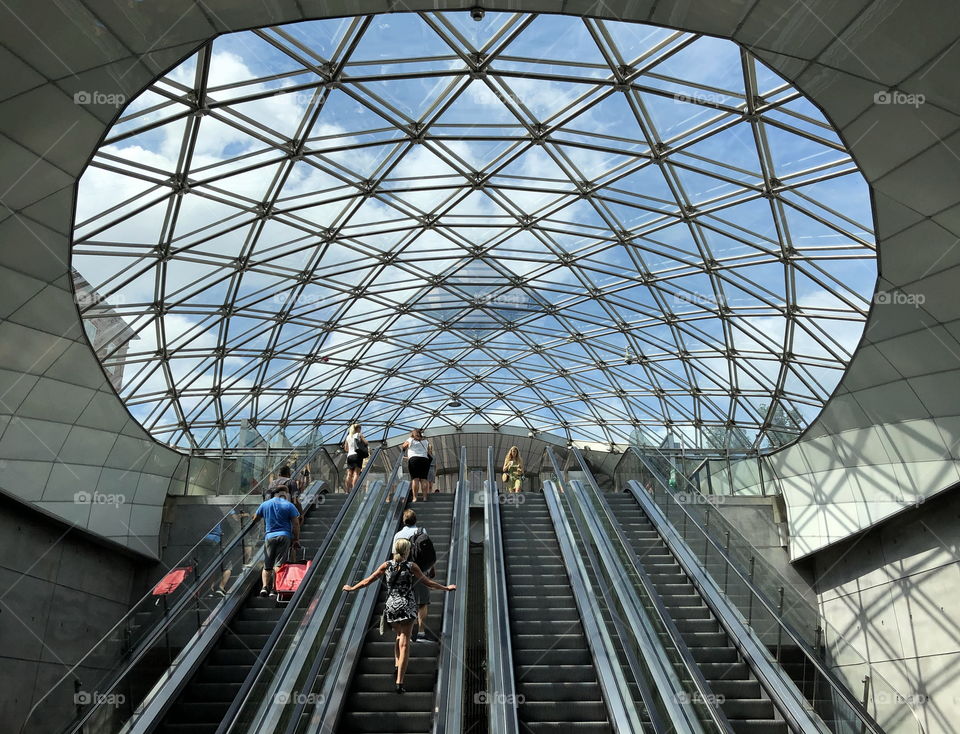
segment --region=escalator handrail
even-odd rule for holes
[[[487,690],[489,734],[518,734],[519,728],[509,613],[509,602],[507,594],[499,495],[495,479],[493,454],[494,448],[488,446],[484,500],[484,529],[487,641],[486,647],[487,669]]]
[[[460,448],[460,462],[451,529],[451,537],[447,568],[447,582],[457,585],[457,592],[445,602],[442,623],[432,734],[451,734],[462,731],[464,672],[463,652],[465,648],[466,632],[466,617],[468,606],[468,581],[470,546],[469,530],[470,494],[466,481],[467,450],[465,445]]]
[[[656,663],[670,672],[671,663],[657,631],[649,622],[649,614],[635,590],[630,594],[627,590],[633,587],[622,558],[618,556],[608,535],[599,523],[591,507],[591,511],[580,510],[599,549],[597,562],[608,566],[608,575],[616,582],[612,588],[622,599],[621,603],[640,621],[630,618],[627,627],[646,655],[651,648],[656,656],[659,647],[662,662]],[[636,572],[642,586],[681,661],[686,675],[694,682],[695,690],[693,700],[705,706],[715,730],[728,734],[735,734],[729,722],[718,706],[718,701],[664,605],[662,600],[643,568],[634,562],[635,553],[629,545],[625,545],[632,569]],[[675,675],[670,675],[673,690],[662,684],[662,673],[660,681],[655,681],[657,690],[669,713],[671,724],[667,731],[705,731],[699,721],[689,721],[686,712],[696,710],[679,704],[689,695]],[[568,483],[569,495],[574,496],[581,508],[590,508],[583,484],[576,479]],[[644,630],[651,645],[644,645],[635,633]],[[654,669],[649,659],[646,666],[649,671]],[[644,697],[648,710],[652,709],[650,702]],[[614,570],[610,568],[614,564],[619,566]],[[669,690],[671,695],[662,695]]]
[[[166,610],[162,618],[155,623],[154,630],[141,640],[133,650],[125,653],[115,666],[122,669],[111,678],[109,685],[99,684],[99,688],[111,690],[164,632],[172,619],[177,618],[183,607],[191,602],[196,591],[202,588],[214,569],[219,568],[222,561],[243,540],[257,523],[251,522],[225,547],[221,547],[220,552],[208,565],[209,572],[192,577],[189,585],[183,587],[177,601]],[[118,633],[153,595],[152,588],[131,606],[129,610],[42,696],[33,705],[24,720],[22,727],[26,726],[39,706],[82,666],[86,659]],[[196,556],[199,547],[205,537],[214,532],[225,518],[247,504],[250,496],[259,491],[251,489],[212,527],[200,536],[200,540],[171,568],[184,566]],[[63,732],[74,732],[86,722],[97,707],[91,706],[63,728]],[[291,471],[292,475],[299,474],[325,447],[320,445]],[[268,474],[277,470],[276,465]],[[311,486],[320,483],[315,481]]]
[[[626,552],[627,557],[660,621],[668,635],[697,689],[697,694],[706,707],[714,724],[727,734],[733,734],[733,730],[728,719],[718,704],[718,698],[712,694],[712,690],[659,593],[620,524],[616,519],[581,451],[575,448],[573,452],[604,515],[613,529],[619,543]],[[587,498],[582,495],[582,487],[579,482],[571,482],[570,485],[577,485],[579,499],[588,502]],[[611,547],[610,553],[602,557],[615,558]]]
[[[322,689],[306,727],[307,732],[332,732],[336,730],[363,645],[363,639],[370,624],[373,611],[379,598],[377,593],[363,595],[351,608],[323,680]],[[379,529],[380,538],[371,555],[366,561],[365,578],[373,573],[390,553],[394,536],[400,524],[411,486],[410,481],[403,480],[391,499],[392,504]],[[299,723],[307,703],[299,701],[286,729],[286,734],[292,734],[300,728]],[[322,658],[318,654],[307,678],[307,684],[313,689]],[[337,608],[341,609],[345,602],[345,593],[341,593]],[[354,568],[355,574],[363,559],[358,558]]]
[[[640,715],[630,692],[612,641],[607,630],[594,595],[589,585],[588,574],[571,526],[559,500],[559,489],[555,482],[547,480],[543,483],[544,497],[560,548],[560,554],[569,579],[595,669],[603,694],[612,729],[618,733],[627,734],[643,731]]]
[[[773,661],[766,647],[727,596],[720,590],[712,576],[700,563],[686,542],[645,490],[634,479],[627,482],[627,491],[632,494],[661,536],[672,554],[726,632],[732,644],[737,648],[791,730],[797,732],[819,732],[829,734],[830,730],[782,667]],[[779,615],[770,608],[772,618],[780,622]],[[882,734],[882,730],[870,728],[872,734]]]
[[[259,523],[251,522],[244,530],[233,538],[208,564],[205,572],[192,578],[191,584],[182,589],[176,601],[164,611],[163,615],[151,628],[130,652],[126,653],[115,667],[108,684],[99,684],[103,690],[113,691],[137,665],[180,618],[182,612],[196,603],[198,593],[213,574],[217,572],[235,549],[246,540],[248,535]],[[78,734],[98,709],[97,704],[88,707],[63,729],[63,734]],[[148,593],[89,651],[66,675],[78,667],[82,661],[102,644],[140,608],[141,604],[153,595]],[[212,617],[219,617],[220,609],[240,586],[239,578],[227,598],[217,603],[208,616],[200,625],[195,635],[200,633]],[[325,487],[325,482],[319,481],[312,483],[303,498],[310,502]],[[29,721],[29,715],[24,724]]]
[[[562,494],[570,504],[572,518],[580,534],[582,552],[586,556],[607,606],[616,634],[626,643],[628,634],[642,654],[642,663],[628,644],[621,644],[621,650],[625,656],[634,680],[638,687],[654,733],[695,730],[703,734],[698,722],[689,722],[680,707],[678,694],[684,691],[673,669],[667,670],[667,654],[647,618],[647,614],[634,593],[630,599],[625,591],[633,588],[622,567],[611,568],[605,560],[616,555],[610,547],[601,547],[603,536],[593,524],[584,529],[582,518],[587,517],[582,499],[577,493],[573,482],[565,482],[569,491]],[[551,447],[546,447],[546,455],[557,477],[562,476],[560,462]],[[622,619],[610,594],[611,587],[628,620]],[[599,560],[590,545],[590,539],[596,544],[604,561]]]
[[[247,700],[286,629],[292,622],[295,612],[301,604],[305,605],[314,600],[306,598],[306,589],[322,565],[321,560],[341,530],[340,526],[352,503],[360,503],[377,493],[374,487],[367,492],[360,490],[366,482],[370,470],[377,465],[382,450],[378,446],[366,462],[360,475],[338,514],[337,522],[326,535],[324,541],[317,550],[311,563],[293,596],[286,606],[231,703],[230,707],[217,729],[217,734],[223,734],[233,727]],[[351,525],[356,526],[356,518],[362,516],[362,506]]]
[[[776,606],[766,595],[741,569],[725,550],[682,503],[678,501],[661,475],[641,453],[635,453],[653,477],[662,485],[667,495],[679,508],[688,520],[714,549],[734,573],[746,586],[767,612],[775,619],[786,634],[828,683],[833,691],[848,706],[854,711],[867,730],[874,734],[883,734],[883,730],[866,709],[852,694],[847,686],[837,677],[794,628],[779,613]],[[649,497],[646,491],[640,491],[646,503],[652,505],[660,513],[660,508]],[[627,484],[636,498],[639,485],[633,486],[635,479]]]
[[[124,729],[124,734],[145,734],[154,730],[168,711],[216,641],[225,631],[233,616],[239,609],[259,575],[258,562],[262,559],[263,551],[262,546],[246,571],[242,588],[239,579],[227,601],[231,603],[210,617],[191,639],[171,666],[177,669],[176,678],[168,678],[145,702]],[[349,495],[339,509],[315,554],[310,570],[318,564],[340,530],[340,526],[355,498]],[[299,602],[301,590],[307,581],[306,576],[278,620],[278,626],[285,621]],[[305,514],[308,508],[313,511],[317,494],[304,496]],[[276,641],[272,633],[264,645],[264,649],[272,648]],[[260,664],[259,656],[254,666]]]

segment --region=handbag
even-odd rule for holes
[[[508,480],[508,475],[505,471],[502,475],[502,480],[505,484]]]

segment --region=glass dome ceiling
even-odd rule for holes
[[[359,419],[375,440],[420,426],[429,430],[473,424],[516,427],[589,441],[660,443],[669,437],[688,446],[765,448],[792,439],[820,410],[834,389],[862,332],[877,272],[868,187],[833,128],[803,95],[733,42],[649,26],[552,15],[490,13],[479,23],[461,11],[307,21],[218,37],[161,78],[123,109],[80,181],[72,263],[97,295],[77,300],[90,329],[106,310],[125,319],[133,339],[110,341],[97,350],[131,412],[158,440],[188,449],[217,449],[246,444],[254,434],[268,440],[339,439],[347,423]]]

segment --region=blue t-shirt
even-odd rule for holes
[[[222,526],[222,520],[205,536],[204,540],[212,544],[221,544],[224,532]],[[231,509],[227,514],[227,517],[239,514],[235,509]]]
[[[293,521],[300,514],[295,506],[287,500],[279,497],[275,497],[261,504],[256,512],[257,517],[265,518],[265,539],[282,536],[293,536]]]

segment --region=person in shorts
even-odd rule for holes
[[[300,513],[296,507],[288,498],[288,491],[284,488],[280,488],[275,491],[275,496],[261,504],[256,511],[256,519],[263,519],[265,524],[264,539],[264,567],[262,573],[262,586],[260,597],[275,596],[274,585],[275,570],[285,562],[290,548],[299,548],[300,520]]]
[[[346,454],[346,467],[347,471],[344,483],[345,490],[348,494],[354,487],[359,478],[363,465],[363,459],[358,452],[358,446],[362,444],[366,444],[366,440],[363,435],[361,426],[358,422],[350,426],[348,430],[348,434],[343,444],[343,449]]]
[[[428,641],[426,634],[426,620],[428,615],[430,599],[429,587],[418,580],[413,583],[413,591],[417,607],[417,633],[411,635],[411,642],[423,642]],[[421,531],[426,534],[426,528],[417,525],[417,515],[412,509],[406,509],[402,515],[403,526],[394,536],[394,546],[399,539],[411,541],[416,534]],[[431,567],[422,569],[423,574],[431,579],[435,576],[435,569]]]
[[[408,471],[411,479],[412,502],[417,502],[419,492],[419,499],[423,501],[427,500],[427,477],[432,456],[432,452],[429,442],[425,440],[420,429],[414,429],[407,440],[401,445],[401,449],[407,452]]]

